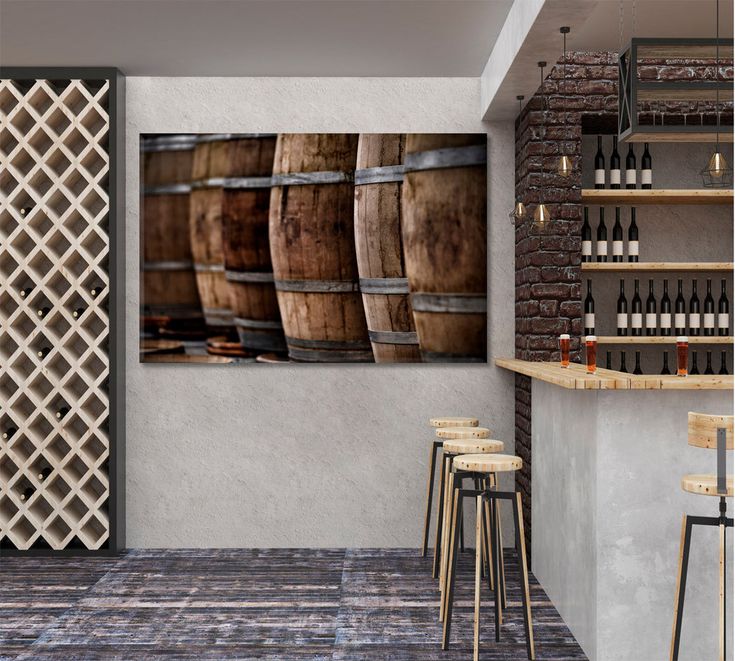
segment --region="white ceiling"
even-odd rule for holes
[[[0,63],[9,66],[118,66],[126,75],[167,76],[480,76],[513,0],[0,0]]]

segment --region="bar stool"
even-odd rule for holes
[[[426,557],[428,542],[434,485],[434,478],[436,466],[436,459],[438,450],[442,447],[442,441],[434,439],[430,450],[429,471],[427,485],[427,495],[426,502],[425,519],[422,543],[422,557]],[[435,428],[460,427],[477,427],[479,424],[479,419],[472,417],[436,417],[429,420],[429,425]]]
[[[528,659],[535,660],[535,654],[522,512],[521,493],[516,491],[508,492],[498,490],[497,486],[488,486],[482,489],[469,490],[462,488],[460,478],[469,476],[486,480],[493,474],[519,470],[522,466],[522,458],[504,454],[473,454],[454,457],[453,463],[451,508],[449,554],[449,563],[446,577],[445,600],[445,610],[442,649],[446,650],[449,645],[458,549],[458,522],[462,518],[464,498],[470,497],[476,500],[477,507],[476,522],[476,550],[483,547],[483,529],[490,531],[489,554],[497,579],[494,586],[495,606],[495,638],[499,643],[502,623],[501,586],[501,558],[500,551],[502,543],[498,524],[500,511],[498,505],[501,500],[509,500],[512,505],[515,524],[515,546],[522,582],[522,602]],[[474,661],[479,660],[479,628],[481,573],[482,560],[481,553],[477,553],[475,563],[474,638]]]
[[[682,478],[681,486],[684,491],[695,494],[719,497],[719,516],[715,517],[691,516],[684,513],[682,521],[680,551],[671,648],[671,661],[678,661],[679,650],[692,528],[696,525],[719,526],[719,661],[727,659],[726,650],[726,528],[733,527],[733,519],[726,516],[726,497],[733,497],[733,477],[726,474],[726,450],[733,450],[733,416],[720,416],[689,412],[688,417],[688,445],[717,450],[717,474],[698,474],[686,475]]]

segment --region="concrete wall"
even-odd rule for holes
[[[513,354],[513,231],[506,215],[513,205],[513,125],[489,126],[479,121],[479,79],[392,79],[128,78],[127,83],[127,415],[127,542],[130,547],[283,546],[418,546],[421,535],[430,432],[425,422],[432,415],[472,414],[480,417],[513,450],[513,377],[491,365],[337,366],[245,366],[237,367],[142,365],[138,363],[139,255],[138,134],[150,132],[350,131],[359,132],[489,132],[489,356]]]

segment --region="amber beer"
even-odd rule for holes
[[[595,374],[596,370],[596,360],[597,340],[595,335],[588,335],[585,340],[586,350],[586,358],[587,374]]]
[[[686,377],[688,373],[688,336],[679,336],[676,338],[677,364],[677,376]]]
[[[560,351],[561,355],[561,368],[568,368],[570,361],[570,334],[561,334],[559,338]]]

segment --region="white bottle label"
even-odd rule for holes
[[[637,174],[635,169],[627,169],[626,172],[626,184],[631,184],[635,185],[636,183],[636,174]]]
[[[694,329],[698,329],[700,326],[700,313],[689,313],[689,324],[690,328]]]
[[[652,170],[648,169],[643,169],[641,172],[641,185],[648,185],[652,184]]]
[[[620,184],[621,180],[621,173],[619,169],[614,169],[610,170],[610,181],[611,185]]]
[[[671,313],[661,313],[660,318],[659,324],[661,329],[671,329]]]
[[[639,254],[639,241],[635,240],[637,241],[630,241],[628,245],[628,254],[631,256],[638,256]]]
[[[685,328],[686,324],[686,313],[675,313],[675,327],[681,329]]]
[[[646,313],[646,327],[655,329],[657,324],[657,314],[655,313]]]
[[[637,329],[642,328],[642,313],[631,313],[631,327]]]
[[[605,182],[605,170],[603,169],[596,169],[595,172],[595,184],[598,185],[600,184],[604,186]]]
[[[595,326],[595,314],[593,313],[585,313],[584,316],[584,322],[585,328],[594,328]]]
[[[729,328],[729,313],[718,313],[718,328]]]
[[[613,255],[616,256],[622,256],[623,254],[623,241],[613,241]]]
[[[602,256],[607,256],[607,241],[597,241],[597,255]]]
[[[628,323],[628,317],[627,313],[617,313],[617,327],[620,329],[627,329]]]
[[[704,328],[709,328],[713,329],[715,326],[715,313],[704,313],[703,318],[703,322]]]
[[[591,256],[592,254],[592,241],[587,240],[583,240],[582,243],[582,255],[587,256]]]

